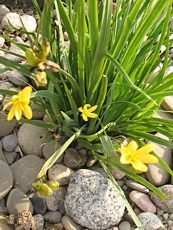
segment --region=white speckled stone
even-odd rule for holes
[[[138,217],[141,222],[143,225],[145,230],[155,230],[159,229],[162,225],[161,221],[155,214],[148,212],[144,212],[140,214],[139,213]]]
[[[70,183],[67,190],[65,201],[65,208],[68,215],[77,223],[81,225],[90,229],[100,230],[100,229],[104,230],[119,223],[124,213],[125,206],[123,200],[119,195],[117,191],[110,181],[106,178],[105,178],[100,174],[90,170],[82,169],[77,171],[71,179]]]

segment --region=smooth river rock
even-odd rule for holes
[[[48,132],[47,131],[45,128],[37,127],[33,125],[28,124],[24,124],[19,128],[18,135],[18,141],[20,146],[22,150],[25,155],[31,155],[42,156],[42,145],[45,143]]]
[[[163,200],[155,194],[153,193],[151,194],[151,198],[154,204],[158,207],[165,212],[170,213],[172,214],[173,212],[173,185],[164,185],[159,188],[167,197],[167,199],[165,200]]]
[[[6,136],[7,135],[11,133],[15,127],[16,125],[16,121],[7,121],[7,116],[4,112],[0,111],[0,137]]]
[[[18,212],[26,211],[30,211],[31,213],[33,212],[33,208],[32,204],[29,199],[25,194],[24,192],[19,189],[15,188],[17,189],[13,189],[10,193],[7,200],[7,207],[8,211],[10,214],[14,214],[14,215],[18,214]]]
[[[159,163],[154,163],[156,164],[152,164],[148,165],[148,170],[146,173],[146,175],[149,181],[153,184],[157,186],[160,186],[165,184],[169,181],[170,177],[169,173],[165,170],[163,169]],[[171,167],[172,165],[172,153],[170,149],[161,145],[153,143],[155,147],[154,150],[155,153],[160,157]],[[168,140],[169,139],[165,136],[159,133],[157,133],[156,136],[162,138],[166,140]]]
[[[156,230],[160,228],[161,226],[162,228],[162,223],[160,219],[154,214],[149,212],[144,212],[140,214],[139,213],[138,217],[143,226],[145,230]]]
[[[27,192],[31,189],[32,184],[36,179],[38,175],[39,171],[40,171],[45,161],[44,160],[32,155],[27,155],[29,156],[25,156],[11,165],[11,169],[13,174],[14,180],[14,186],[19,188],[26,193]]]
[[[82,226],[92,229],[98,230],[102,229],[103,230],[113,226],[119,223],[124,213],[125,206],[122,199],[115,188],[112,184],[111,181],[105,178],[100,174],[96,172],[90,170],[84,169],[79,169],[73,176],[68,187],[65,199],[65,208],[67,213],[74,221]]]
[[[1,199],[7,195],[7,194],[11,189],[13,185],[13,176],[10,168],[8,164],[5,162],[1,160],[0,161],[0,199]]]

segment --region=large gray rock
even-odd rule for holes
[[[70,183],[68,187],[66,196],[65,201],[65,208],[68,215],[77,223],[90,229],[106,229],[115,225],[119,223],[124,213],[125,206],[123,201],[121,197],[115,188],[109,180],[105,178],[100,174],[96,172],[90,170],[82,169],[77,171],[71,179]]]
[[[6,195],[11,189],[13,185],[13,178],[11,170],[7,163],[3,162],[5,161],[0,160],[0,199],[1,199],[6,196]]]
[[[162,224],[161,221],[155,214],[148,212],[144,212],[140,214],[139,213],[138,217],[143,226],[145,230],[156,230],[160,228],[161,226],[162,228]]]
[[[169,213],[173,213],[173,185],[164,185],[159,188],[167,197],[167,199],[165,200],[163,200],[155,194],[153,193],[151,194],[151,198],[154,204],[158,207],[165,212]]]
[[[14,185],[19,188],[26,193],[27,192],[31,189],[32,185],[32,184],[36,179],[38,175],[38,174],[42,167],[45,161],[35,156],[31,156],[25,156],[11,165],[11,169],[13,174],[14,180]]]
[[[16,215],[17,214],[20,212],[25,211],[30,211],[31,213],[33,212],[33,208],[32,204],[29,199],[25,194],[24,192],[19,189],[15,188],[17,189],[13,189],[10,193],[7,200],[7,208],[9,213],[12,214]]]
[[[4,112],[0,111],[0,137],[6,136],[7,135],[11,133],[15,127],[16,125],[16,121],[7,121],[7,116]]]
[[[37,127],[33,125],[27,124],[23,124],[20,128],[18,132],[18,141],[21,148],[25,155],[31,155],[42,156],[42,146],[45,142],[47,135],[48,134],[46,129],[45,128]]]
[[[160,186],[165,184],[169,181],[170,177],[169,173],[165,170],[163,169],[159,163],[154,163],[156,164],[151,164],[148,166],[148,170],[146,173],[146,175],[149,181],[153,184],[157,186]],[[171,167],[172,165],[172,153],[170,149],[161,145],[153,143],[155,147],[154,150],[155,153]],[[165,136],[159,133],[157,133],[156,136],[162,138],[166,140],[168,140],[169,139]]]

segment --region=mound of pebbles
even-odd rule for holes
[[[136,228],[131,218],[127,212],[122,199],[112,185],[103,169],[98,164],[91,154],[84,149],[80,149],[70,146],[65,152],[48,171],[48,180],[57,180],[61,186],[59,190],[54,192],[52,196],[42,197],[33,191],[32,184],[36,179],[39,171],[47,159],[62,145],[63,141],[57,140],[53,138],[50,140],[51,133],[48,130],[28,124],[17,124],[16,121],[7,121],[7,114],[1,110],[4,104],[8,101],[8,97],[0,96],[0,205],[0,229],[30,229],[41,230],[45,229],[70,230],[94,229],[125,230],[131,230]],[[173,230],[173,181],[168,173],[157,164],[152,164],[144,177],[157,186],[166,193],[168,199],[163,201],[142,185],[126,177],[123,173],[116,169],[111,168],[113,176],[124,191],[136,214],[146,230],[164,229]],[[0,5],[0,26],[4,34],[9,33],[15,42],[28,45],[26,38],[21,37],[19,32],[16,37],[13,28],[9,26],[8,21],[16,28],[20,29],[22,28],[20,16],[27,32],[35,32],[37,25],[34,16],[12,12],[4,5]],[[0,88],[3,89],[19,90],[30,83],[27,77],[15,70],[9,70],[0,75]],[[10,60],[22,63],[24,60],[24,52],[18,46],[13,43],[8,43],[4,38],[0,36],[0,47],[11,52],[11,54],[0,50],[0,55]],[[155,152],[172,168],[172,155],[171,150],[159,145],[155,145]],[[32,105],[34,119],[45,119],[43,110],[37,105]],[[173,111],[172,102],[172,97],[166,97],[161,106],[166,110]],[[171,114],[158,112],[157,116],[172,119]],[[158,133],[156,135],[166,139],[166,137]],[[68,34],[65,33],[65,40],[68,40]],[[0,69],[5,68],[0,63]],[[173,68],[169,68],[168,75]],[[13,52],[20,56],[12,55]]]

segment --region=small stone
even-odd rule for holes
[[[63,216],[62,221],[63,226],[65,229],[66,230],[82,230],[82,227],[80,226],[76,223],[68,216]]]
[[[97,159],[96,159],[92,156],[91,155],[87,161],[86,166],[89,168],[93,166],[97,161]]]
[[[58,211],[54,211],[56,212],[48,212],[45,214],[44,215],[44,220],[52,224],[55,224],[61,222],[62,216],[60,212]]]
[[[28,82],[28,79],[22,75],[19,71],[15,70],[11,70],[13,71],[9,71],[8,77],[9,81],[15,85],[20,87],[24,87],[27,86]]]
[[[9,14],[10,10],[4,5],[0,5],[0,23],[2,19],[8,12]]]
[[[167,220],[169,216],[169,214],[168,213],[164,213],[163,216],[164,219]]]
[[[168,111],[173,111],[173,96],[168,96],[164,97],[164,98],[161,105],[162,107],[163,108]]]
[[[126,180],[125,183],[128,187],[136,190],[141,192],[148,193],[149,193],[149,189],[148,189],[144,186],[132,180]]]
[[[69,37],[67,32],[65,30],[64,35],[64,40],[67,41],[69,40]]]
[[[31,104],[31,108],[33,113],[33,117],[31,118],[35,119],[42,120],[44,116],[45,112],[42,107],[36,104]]]
[[[11,169],[13,174],[14,180],[14,186],[19,188],[26,193],[27,192],[31,189],[32,185],[32,184],[36,179],[38,175],[38,174],[42,167],[45,161],[44,160],[32,155],[28,155],[30,156],[25,156],[11,165]]]
[[[59,207],[59,203],[63,198],[64,200],[64,195],[62,190],[61,188],[58,190],[54,191],[54,192],[51,196],[47,196],[46,199],[47,208],[51,211],[57,211]]]
[[[34,32],[36,30],[37,26],[37,25],[36,21],[34,17],[30,15],[25,14],[21,16],[21,19],[24,25],[24,29],[28,30],[26,31],[29,32]]]
[[[173,220],[173,213],[169,215],[169,219],[172,220]]]
[[[1,160],[7,163],[7,160],[2,149],[2,145],[0,140],[0,160]]]
[[[0,36],[0,48],[2,48],[5,42],[5,39],[4,38]]]
[[[165,212],[170,213],[172,213],[173,215],[173,185],[164,185],[158,188],[166,195],[167,199],[165,200],[162,199],[155,194],[153,193],[151,194],[151,198],[154,204]]]
[[[7,121],[7,115],[3,112],[0,111],[0,137],[2,137],[7,135],[11,133],[15,127],[16,125],[16,121]]]
[[[6,196],[6,195],[11,189],[13,185],[13,178],[11,170],[7,163],[1,160],[0,161],[0,176],[1,174],[0,179],[0,199],[1,199]]]
[[[7,203],[7,207],[8,211],[10,214],[14,214],[14,215],[18,214],[18,212],[26,211],[30,211],[31,213],[33,212],[33,208],[32,204],[25,194],[24,192],[19,189],[16,188],[16,189],[11,190],[10,194],[8,196]]]
[[[172,220],[168,220],[168,226],[173,226],[173,221]]]
[[[155,230],[160,228],[161,226],[162,228],[162,224],[160,220],[155,214],[148,212],[144,212],[140,214],[139,213],[138,217],[141,222],[143,225],[145,230]]]
[[[74,173],[75,172],[71,169],[61,164],[56,164],[52,166],[48,171],[48,176],[49,180],[55,180],[59,182],[61,186],[62,185],[66,185],[69,184],[71,178]]]
[[[10,152],[14,151],[17,146],[17,138],[15,134],[11,134],[7,136],[6,136],[1,139],[3,149],[8,152]]]
[[[86,156],[79,153],[76,149],[72,148],[68,148],[65,152],[64,157],[64,164],[68,167],[72,169],[78,169],[84,166],[87,160],[87,157]]]
[[[6,207],[6,203],[5,199],[1,199],[0,202],[0,213],[5,215],[9,212],[8,211]],[[0,229],[1,229],[1,228],[0,227]]]
[[[142,210],[146,212],[156,213],[154,212],[156,212],[156,208],[155,206],[150,199],[149,196],[143,193],[137,191],[133,191],[131,192],[130,192],[129,196],[132,201]]]
[[[148,170],[146,173],[146,175],[149,181],[153,184],[157,186],[160,186],[165,184],[169,181],[170,177],[169,173],[164,169],[163,168],[159,163],[154,163],[156,164],[149,164],[148,166]],[[156,147],[154,147],[154,151],[170,168],[172,165],[172,153],[170,149],[161,145],[154,143],[152,144]],[[167,140],[169,139],[165,136],[159,133],[157,133],[156,136],[163,139]]]
[[[4,216],[0,216],[0,230],[13,230],[14,228],[14,226],[13,225],[9,225],[6,220]]]
[[[24,124],[19,128],[18,135],[18,141],[21,148],[25,155],[31,155],[42,156],[42,146],[46,140],[47,135],[48,133],[46,129],[45,128],[37,127],[33,125],[29,124]]]
[[[63,223],[59,223],[54,225],[55,229],[56,230],[64,230],[64,228],[62,224]]]
[[[33,207],[35,215],[36,214],[44,214],[46,213],[47,205],[46,207],[46,202],[45,198],[40,197],[37,195],[35,196],[31,199],[31,200]]]
[[[17,157],[17,153],[13,151],[14,152],[5,152],[4,154],[7,161],[10,166],[13,162],[14,164],[14,162]]]
[[[118,230],[131,230],[131,225],[128,221],[125,221],[121,222],[118,228],[120,229]]]
[[[70,181],[67,191],[65,199],[65,205],[66,213],[77,223],[90,229],[106,229],[119,223],[124,213],[125,206],[121,196],[118,193],[118,192],[113,185],[110,180],[109,180],[98,173],[93,171],[84,169],[80,169],[74,174]]]
[[[51,140],[50,142],[46,143],[43,147],[43,155],[46,160],[50,158],[51,157],[53,153],[55,153],[56,150],[61,147],[60,141],[59,143],[57,140]],[[63,159],[63,153],[56,162],[57,163],[61,163]]]
[[[42,215],[38,214],[33,216],[34,222],[34,224],[35,230],[43,230],[44,228],[44,219]]]
[[[113,179],[119,180],[123,179],[125,177],[125,173],[124,173],[117,168],[111,167],[110,169],[113,177],[115,178]]]
[[[12,42],[9,48],[9,52],[14,53],[14,54],[15,55],[9,53],[5,54],[4,58],[5,56],[5,58],[15,62],[20,62],[24,59],[21,57],[19,57],[22,56],[25,58],[25,53],[20,47],[13,43]],[[19,43],[24,44],[24,42],[20,42],[16,41]],[[17,56],[15,54],[19,55],[21,55],[19,56]],[[19,85],[19,80],[18,83]],[[14,82],[14,79],[13,80]],[[21,81],[20,82],[21,84]]]
[[[5,29],[13,32],[14,30],[13,26],[14,27],[17,29],[20,29],[22,26],[20,19],[20,18],[19,14],[12,12],[10,12],[6,14],[3,18],[1,22],[2,28],[4,28]]]

